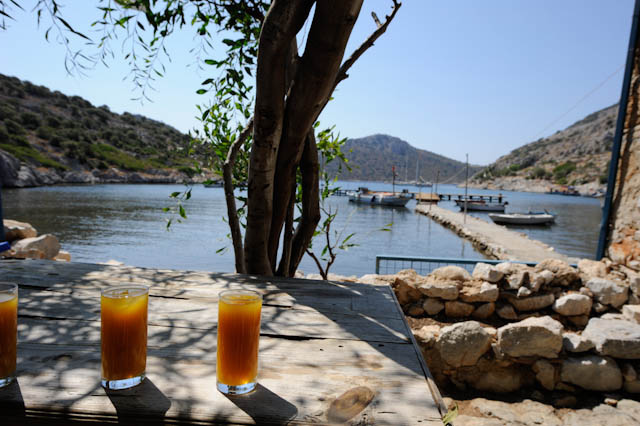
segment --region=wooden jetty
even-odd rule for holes
[[[418,204],[423,203],[439,203],[437,202],[441,200],[440,199],[439,195],[435,193],[430,193],[418,192],[420,193],[415,193],[415,198]]]
[[[1,424],[67,424],[79,422],[134,424],[330,424],[441,425],[446,408],[390,286],[170,270],[36,260],[0,260],[0,278],[19,284],[17,381],[0,390]],[[149,296],[147,378],[137,387],[121,391],[107,391],[100,386],[101,345],[100,340],[100,291],[113,285],[130,283],[150,285]],[[216,336],[219,292],[230,288],[254,289],[264,296],[260,337],[258,387],[252,394],[228,398],[216,390]]]
[[[484,201],[493,202],[495,199],[498,203],[502,203],[504,196],[501,194],[496,195],[486,194],[467,194],[467,200],[472,201]],[[451,194],[441,193],[437,194],[441,200],[445,200],[449,201],[459,199],[457,200],[462,200],[465,198],[464,194]]]
[[[539,241],[530,239],[526,235],[510,230],[503,226],[497,225],[472,216],[466,215],[462,213],[452,211],[433,205],[419,205],[415,207],[415,211],[425,215],[444,226],[454,231],[460,236],[470,241],[481,252],[496,259],[539,262],[551,258],[559,259],[569,263],[577,263],[579,259],[569,257],[557,252],[553,248]]]

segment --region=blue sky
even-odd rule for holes
[[[342,136],[361,137],[380,132],[396,136],[419,148],[464,161],[467,152],[471,163],[487,164],[515,148],[564,128],[592,112],[617,102],[620,94],[633,8],[633,0],[447,0],[405,0],[388,32],[351,68],[350,77],[341,83],[320,119],[323,126],[335,125]],[[96,105],[108,105],[112,111],[138,113],[167,123],[183,131],[197,127],[195,104],[207,102],[208,98],[194,94],[201,82],[209,76],[206,71],[198,70],[187,50],[194,45],[190,29],[169,40],[167,47],[173,57],[165,77],[156,82],[151,103],[131,101],[134,94],[131,82],[123,79],[129,71],[116,41],[116,58],[109,60],[109,68],[98,66],[85,77],[69,76],[64,69],[64,48],[54,41],[44,40],[45,24],[39,30],[30,3],[25,1],[27,12],[13,11],[16,18],[7,31],[0,31],[0,73],[17,77],[71,95],[80,95]],[[366,0],[351,38],[347,54],[357,47],[375,28],[369,12],[375,10],[381,20],[390,10],[391,0]],[[91,34],[87,24],[100,17],[92,2],[67,0],[63,15],[75,26]]]

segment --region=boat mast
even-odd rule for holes
[[[467,208],[468,196],[468,169],[469,165],[468,160],[468,152],[466,155],[466,163],[465,182],[465,186],[464,207],[464,218],[463,223],[467,224],[466,223]]]
[[[395,165],[393,165],[392,168],[392,190],[394,197],[395,195],[395,175],[396,177],[395,169]]]

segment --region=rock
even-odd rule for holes
[[[500,393],[507,393],[514,392],[523,387],[531,385],[534,379],[531,372],[516,365],[506,365],[499,361],[490,361],[484,358],[480,358],[476,366],[470,367],[462,367],[458,369],[458,377],[465,382],[470,384],[475,389],[485,391]]]
[[[7,219],[3,219],[3,225],[6,241],[10,242],[21,239],[29,238],[33,238],[37,236],[37,230],[28,223]]]
[[[621,372],[614,360],[608,357],[602,357],[593,355],[580,358],[568,358],[563,361],[561,369],[561,381],[573,384],[587,390],[600,391],[613,391],[621,389],[623,383]]]
[[[446,301],[445,304],[445,312],[446,316],[453,318],[464,318],[470,316],[475,309],[473,305],[461,302],[455,301]]]
[[[593,294],[596,301],[602,304],[609,305],[618,308],[626,302],[628,298],[628,287],[621,283],[606,279],[600,278],[592,278],[586,283],[586,287],[590,289]]]
[[[420,344],[429,348],[433,346],[436,342],[441,330],[439,326],[435,325],[427,325],[417,330],[412,330],[413,333],[416,339]]]
[[[556,381],[555,376],[555,369],[552,364],[548,361],[543,359],[539,359],[533,364],[532,369],[536,374],[536,378],[539,383],[547,390],[554,390]]]
[[[513,406],[507,403],[500,401],[495,401],[482,398],[475,398],[470,403],[470,408],[486,416],[499,419],[503,422],[514,424],[518,423],[518,416],[515,412]]]
[[[518,289],[517,296],[518,298],[522,298],[530,296],[532,293],[532,291],[528,288],[523,286]]]
[[[530,273],[530,281],[528,287],[530,291],[534,293],[539,291],[542,286],[547,283],[547,278],[541,273]],[[545,271],[552,275],[550,279],[549,277],[549,282],[553,276],[549,271]]]
[[[605,314],[600,316],[600,319],[615,320],[628,321],[628,319],[624,315],[620,313],[609,312]]]
[[[64,251],[60,250],[56,256],[55,255],[54,260],[61,261],[67,261],[67,262],[71,261],[71,256],[69,252]]]
[[[629,286],[632,292],[637,295],[640,294],[640,275],[636,274],[633,275],[628,277],[629,282]]]
[[[16,158],[10,154],[1,150],[0,151],[0,185],[4,187],[16,187],[18,183],[18,172],[20,168],[21,162]]]
[[[555,300],[552,309],[561,315],[568,316],[587,315],[591,310],[593,301],[587,296],[579,294],[568,294]]]
[[[614,407],[617,405],[618,401],[618,399],[611,397],[607,397],[604,399],[604,403],[610,406]]]
[[[443,280],[448,281],[448,280],[462,282],[471,280],[471,275],[463,268],[456,266],[451,265],[442,267],[433,270],[429,276],[439,280]]]
[[[589,320],[589,316],[587,315],[582,315],[578,316],[570,316],[565,318],[570,321],[572,324],[581,329],[585,327],[587,324]]]
[[[630,359],[640,359],[640,325],[629,321],[611,320],[596,318],[591,318],[587,326],[583,332],[582,337],[593,342],[598,354],[611,356],[615,358]]]
[[[414,317],[418,317],[423,316],[425,312],[421,305],[410,305],[406,310],[407,315]]]
[[[640,381],[636,379],[637,380],[631,381],[625,381],[623,385],[623,388],[626,392],[631,393],[636,393],[634,394],[640,393]]]
[[[518,316],[514,309],[512,305],[504,305],[500,307],[499,307],[496,312],[499,317],[508,320],[516,320]]]
[[[637,380],[638,376],[636,371],[634,367],[629,363],[623,363],[622,366],[621,370],[623,377],[625,381],[633,381]]]
[[[530,281],[529,275],[529,271],[521,271],[510,275],[507,280],[507,289],[517,290],[524,285],[528,285]]]
[[[405,270],[400,270],[395,276],[400,278],[407,283],[415,285],[417,288],[417,284],[424,280],[424,277],[418,275],[416,271],[412,269],[403,269]]]
[[[491,302],[483,304],[479,306],[473,311],[472,316],[474,318],[483,320],[489,318],[495,311],[495,303]]]
[[[601,303],[599,302],[597,302],[593,304],[593,309],[595,312],[600,314],[607,311],[609,308],[609,306]]]
[[[504,274],[494,266],[484,263],[477,263],[472,274],[473,278],[480,281],[485,281],[491,283],[495,283],[501,280]]]
[[[416,288],[405,281],[398,277],[394,280],[394,290],[398,299],[399,304],[402,306],[420,301],[423,297],[421,292]]]
[[[578,404],[577,403],[577,399],[575,396],[571,395],[567,395],[567,396],[560,397],[555,399],[553,404],[555,407],[562,408],[568,408],[573,407]]]
[[[546,259],[536,265],[535,270],[538,271],[542,271],[546,270],[553,273],[553,278],[551,284],[562,286],[567,286],[571,284],[579,278],[578,271],[562,260],[556,259]]]
[[[422,305],[423,309],[428,315],[432,316],[436,315],[444,309],[444,304],[439,299],[433,298],[427,298]]]
[[[20,257],[21,253],[25,253],[25,254],[31,250],[37,250],[43,253],[46,259],[53,259],[58,253],[60,249],[60,245],[57,238],[50,234],[46,234],[39,237],[29,238],[14,241],[12,248],[16,253],[16,257]]]
[[[633,400],[627,399],[623,399],[618,402],[616,407],[618,411],[622,412],[631,416],[640,423],[640,402]]]
[[[543,270],[536,273],[544,280],[544,284],[542,285],[546,285],[551,284],[555,276],[554,276],[553,272],[552,272],[548,270]]]
[[[435,298],[439,298],[447,300],[456,300],[459,294],[458,283],[455,281],[440,281],[428,279],[428,280],[419,284],[418,288],[421,293],[429,297]]]
[[[561,349],[563,344],[562,333],[563,329],[562,324],[548,316],[538,318],[532,317],[519,322],[506,325],[498,329],[498,344],[501,352],[512,357],[517,357],[538,356],[548,358],[556,358]]]
[[[590,278],[594,277],[601,278],[605,278],[609,272],[609,268],[604,262],[591,260],[587,259],[581,259],[578,263],[578,271],[586,276]]]
[[[469,303],[478,302],[494,302],[498,299],[499,293],[499,289],[497,285],[487,282],[473,281],[464,282],[462,289],[460,290],[459,297],[461,301]]]
[[[535,311],[543,309],[553,304],[555,300],[554,294],[542,294],[534,296],[523,298],[519,298],[518,297],[507,293],[503,296],[519,311]]]
[[[494,267],[505,275],[509,275],[524,271],[528,271],[529,267],[525,264],[516,263],[510,262],[501,262]]]
[[[439,351],[442,360],[452,367],[471,366],[475,365],[480,357],[491,347],[491,335],[485,331],[481,324],[475,321],[466,321],[441,328],[439,337],[436,342],[435,348]]]
[[[640,323],[640,305],[624,305],[622,308],[622,312],[625,318],[636,323]]]
[[[497,419],[494,419],[482,417],[475,417],[467,415],[458,415],[455,419],[456,426],[504,426],[503,422]]]
[[[572,332],[564,332],[563,335],[563,347],[565,351],[570,352],[576,353],[589,351],[595,347],[595,344],[591,341],[582,337],[582,336]]]
[[[390,284],[394,285],[396,276],[390,275],[366,274],[358,279],[356,282],[366,284]]]

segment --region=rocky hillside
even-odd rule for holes
[[[474,176],[473,183],[477,186],[500,189],[529,190],[542,192],[554,189],[559,190],[568,185],[575,186],[583,193],[591,192],[605,185],[615,130],[618,106],[614,105],[591,114],[567,128],[550,136],[525,145],[500,158],[495,162],[479,172]]]
[[[463,182],[465,178],[465,163],[460,162],[428,151],[415,148],[405,141],[389,135],[376,134],[371,136],[348,140],[343,149],[352,168],[351,172],[343,171],[339,178],[346,180],[392,181],[392,167],[395,166],[397,176],[395,180],[406,181],[415,181],[417,171],[424,181],[434,182],[439,171],[438,182],[454,183]],[[469,170],[470,176],[479,171],[482,167],[470,165]],[[337,165],[331,164],[330,172],[335,173]]]
[[[78,96],[70,96],[11,77],[0,75],[0,181],[4,187],[21,187],[60,183],[129,182],[179,182],[193,177],[192,161],[186,155],[190,140],[188,136],[165,124],[139,115],[112,113],[107,106],[97,107]]]

